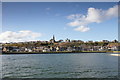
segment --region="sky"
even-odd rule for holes
[[[67,37],[68,38],[72,40],[80,40],[87,41],[91,40],[96,41],[104,40],[108,40],[112,41],[113,40],[118,39],[118,14],[118,9],[117,2],[3,2],[2,5],[2,31],[0,34],[0,42],[19,42],[24,41],[41,40],[45,40],[49,41],[52,37],[54,35],[57,41],[58,40],[63,39],[64,41]]]

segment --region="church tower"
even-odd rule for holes
[[[53,34],[53,39],[55,42],[55,36]]]
[[[52,43],[56,42],[55,41],[55,36],[53,35],[52,39],[49,41]]]

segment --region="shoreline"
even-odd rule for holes
[[[120,51],[56,51],[58,52],[54,51],[56,52],[2,52],[2,54],[62,54],[73,53],[71,54],[78,53],[120,53]]]

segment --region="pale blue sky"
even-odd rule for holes
[[[23,30],[29,30],[35,32],[40,33],[43,35],[40,37],[36,39],[41,40],[50,40],[50,39],[54,34],[57,40],[62,39],[64,39],[63,40],[67,38],[72,39],[77,39],[85,41],[92,40],[94,41],[106,39],[109,40],[113,40],[118,38],[118,22],[117,17],[106,20],[100,23],[92,23],[87,25],[90,27],[90,30],[86,32],[75,31],[74,29],[75,28],[68,25],[67,24],[72,21],[66,18],[70,15],[73,14],[81,14],[86,15],[87,13],[88,8],[92,7],[98,9],[106,10],[116,5],[118,3],[108,2],[102,2],[104,3],[96,2],[84,2],[86,3],[80,2],[41,2],[17,2],[19,3],[13,2],[4,2],[2,5],[2,10],[3,28],[3,32],[8,31],[13,31],[15,32]]]

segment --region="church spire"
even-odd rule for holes
[[[55,42],[55,36],[53,34],[53,39]]]
[[[55,36],[53,35],[52,39],[49,41],[52,43],[57,42],[55,40]]]

